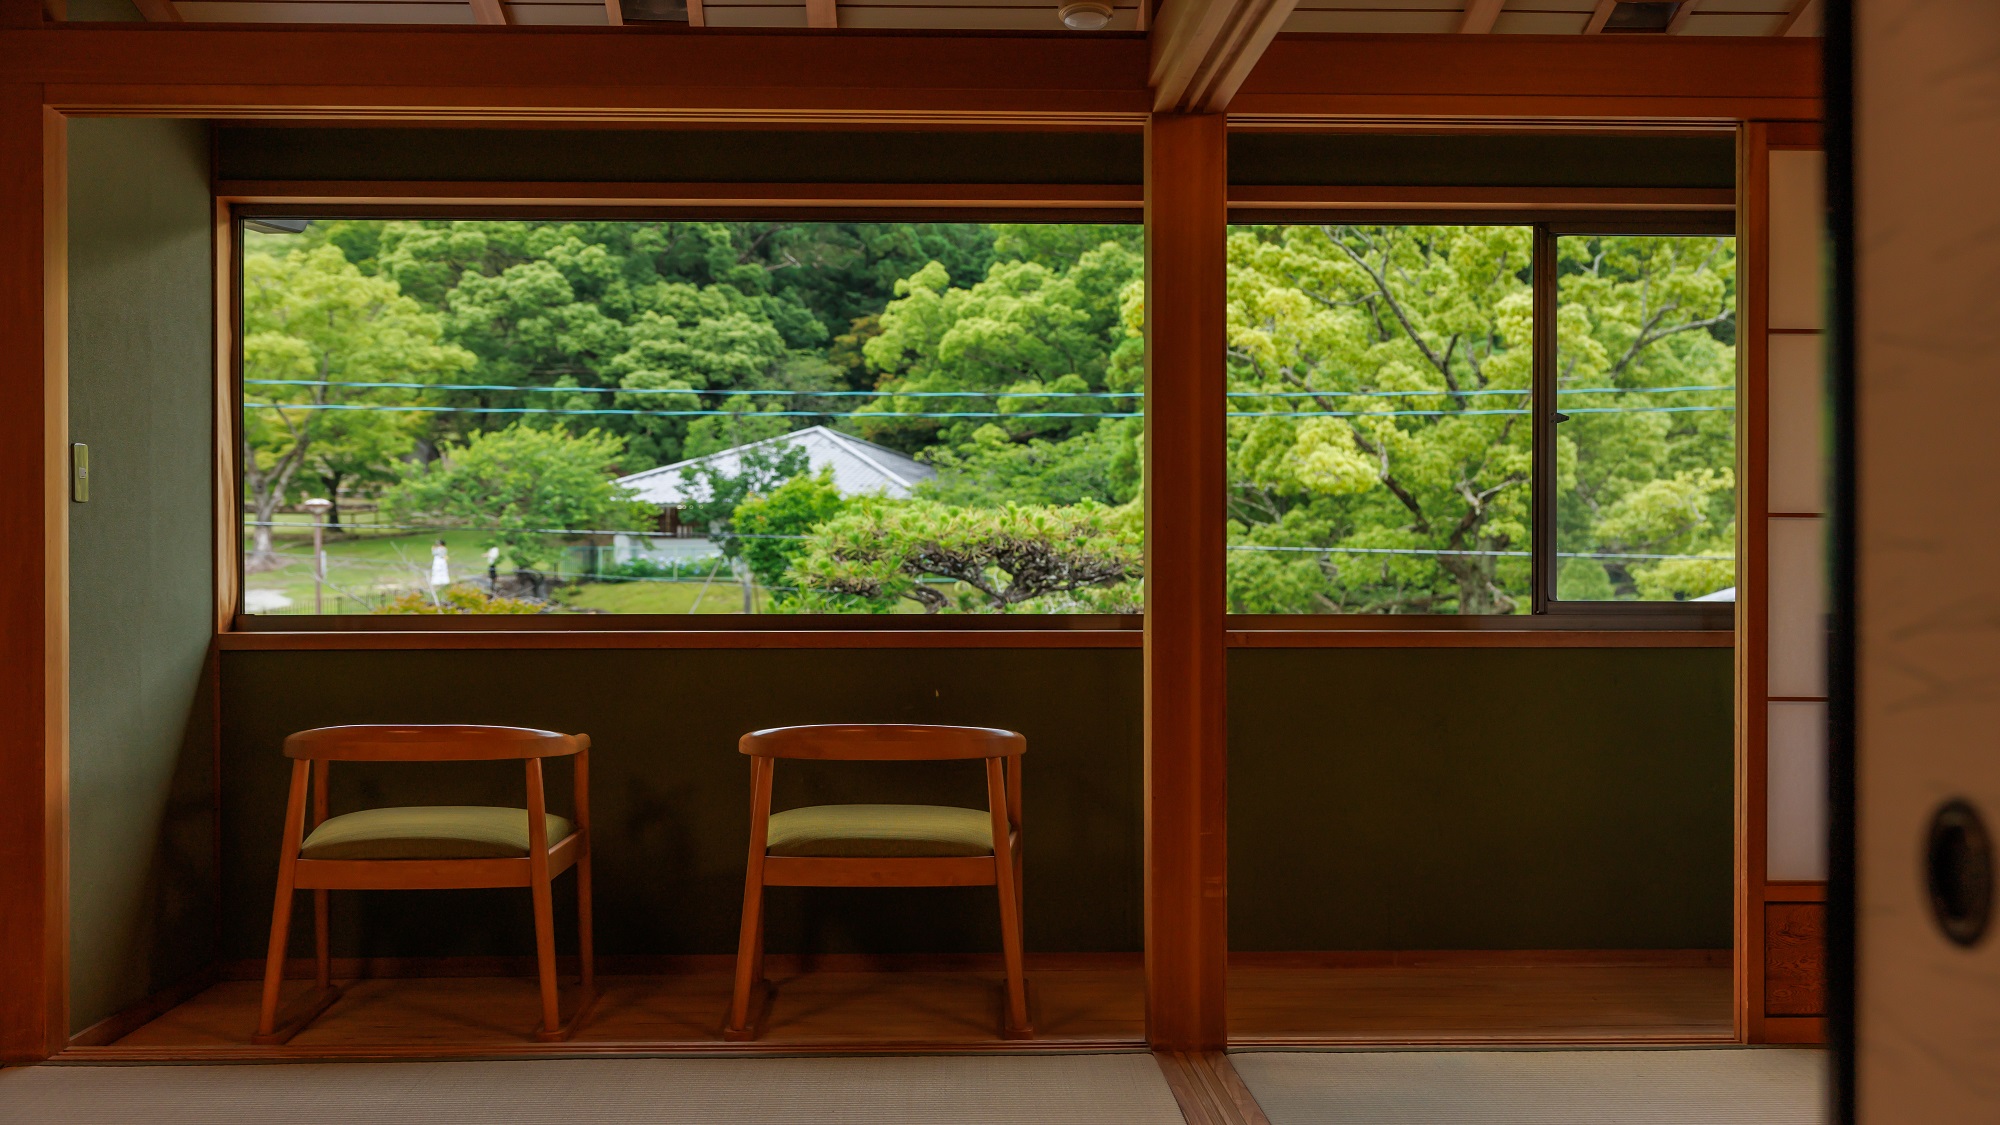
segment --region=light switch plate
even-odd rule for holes
[[[89,460],[89,447],[83,443],[73,443],[71,447],[72,499],[75,503],[87,503],[90,497]]]

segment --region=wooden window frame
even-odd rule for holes
[[[1558,301],[1557,244],[1562,237],[1637,235],[1737,237],[1737,219],[1732,212],[1682,213],[1664,212],[1542,222],[1535,225],[1535,371],[1531,391],[1533,415],[1531,535],[1533,542],[1531,592],[1534,615],[1565,620],[1612,616],[1628,620],[1734,633],[1736,617],[1736,603],[1563,601],[1558,595],[1556,512],[1559,500],[1555,468],[1557,412],[1556,366],[1559,356],[1556,310]],[[1735,444],[1740,447],[1744,439],[1739,378]],[[1739,528],[1745,511],[1739,485],[1737,505]]]
[[[1141,648],[1144,614],[880,615],[803,614],[717,618],[654,614],[512,616],[256,615],[242,612],[242,496],[237,464],[242,422],[241,225],[246,218],[595,218],[714,220],[1140,222],[1144,190],[1138,185],[674,183],[216,180],[218,280],[216,494],[219,519],[215,593],[218,647],[224,650],[484,648]],[[1522,225],[1555,232],[1734,231],[1736,194],[1730,189],[1365,188],[1230,187],[1230,223],[1340,222]],[[1685,603],[1557,603],[1541,597],[1544,553],[1537,542],[1534,613],[1522,615],[1226,615],[1228,645],[1247,648],[1419,647],[1730,647],[1734,638],[1733,606],[1691,608]],[[1544,472],[1533,483],[1538,537]],[[1543,386],[1541,353],[1554,347],[1537,339],[1537,388]]]

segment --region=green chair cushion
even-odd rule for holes
[[[302,845],[301,858],[315,860],[381,860],[522,858],[529,854],[529,823],[526,809],[476,806],[420,806],[379,808],[331,817],[311,832]],[[547,840],[553,844],[571,833],[570,821],[552,814],[546,816]]]
[[[817,857],[913,857],[984,856],[993,854],[993,833],[990,813],[984,809],[908,804],[846,804],[804,807],[773,814],[768,824],[767,851],[774,856]]]

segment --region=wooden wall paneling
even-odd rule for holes
[[[1146,137],[1146,632],[1144,646],[1145,706],[1145,930],[1148,1039],[1157,1050],[1215,1050],[1224,1047],[1227,934],[1226,861],[1225,588],[1224,584],[1226,132],[1224,116],[1160,114],[1149,120]]]
[[[1762,1000],[1765,1017],[1823,1016],[1825,1012],[1825,907],[1823,903],[1769,903],[1765,905],[1765,943],[1763,957],[1766,968]]]
[[[8,545],[0,557],[0,784],[6,803],[0,810],[0,1061],[34,1061],[61,1049],[68,1037],[66,785],[67,781],[67,463],[66,160],[64,120],[45,107],[39,86],[0,84],[0,480],[0,541]]]

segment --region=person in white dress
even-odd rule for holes
[[[429,584],[435,589],[447,586],[451,582],[448,561],[448,550],[444,540],[438,538],[431,550],[433,560],[429,577]]]

